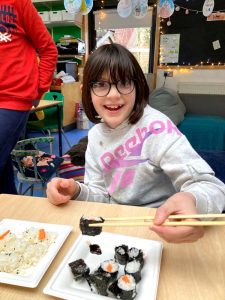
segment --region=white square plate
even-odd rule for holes
[[[92,237],[90,236],[80,235],[60,265],[56,272],[55,272],[43,291],[46,294],[64,299],[95,300],[108,300],[112,298],[95,294],[90,291],[90,287],[86,281],[80,281],[76,282],[68,264],[69,263],[82,257],[90,269],[91,272],[98,268],[102,261],[114,258],[114,248],[122,244],[126,244],[129,247],[135,247],[143,250],[144,254],[145,262],[142,272],[142,278],[140,282],[137,286],[137,295],[135,300],[141,300],[145,299],[152,300],[156,299],[157,289],[160,270],[161,255],[163,246],[161,242],[133,237],[102,232],[100,235]],[[102,255],[90,254],[89,243],[94,244],[98,244],[102,251]]]
[[[35,222],[18,220],[12,219],[3,219],[0,223],[0,232],[3,232],[9,229],[12,233],[18,234],[31,227],[38,228],[43,228],[47,231],[57,233],[57,236],[55,241],[49,248],[47,252],[41,259],[36,266],[27,269],[24,274],[15,274],[3,272],[0,272],[0,283],[3,283],[32,288],[36,288],[38,284],[64,242],[71,231],[73,227],[64,225],[52,224]]]

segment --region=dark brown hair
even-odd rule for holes
[[[94,123],[99,123],[99,119],[95,117],[98,115],[93,105],[91,97],[91,90],[90,86],[91,82],[100,80],[103,73],[108,74],[112,82],[122,81],[124,83],[128,80],[133,80],[135,85],[136,91],[136,95],[135,104],[132,112],[129,118],[130,124],[134,124],[138,122],[142,116],[145,107],[148,102],[149,92],[149,88],[146,80],[142,70],[139,64],[136,59],[131,52],[121,45],[114,43],[101,46],[90,55],[88,59],[84,68],[83,80],[82,99],[84,110],[89,120]]]

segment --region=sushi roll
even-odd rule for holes
[[[141,265],[141,269],[143,267],[144,263],[143,251],[140,249],[133,247],[129,249],[128,252],[128,262],[134,260],[139,261]]]
[[[133,276],[135,280],[136,284],[141,280],[141,270],[142,268],[140,262],[136,260],[131,260],[133,261],[128,262],[125,267],[125,274],[128,274]]]
[[[82,279],[86,279],[88,276],[90,272],[90,270],[88,266],[86,264],[83,259],[79,259],[74,261],[70,263],[69,264],[69,265],[74,276],[74,279],[77,281]]]
[[[136,285],[135,280],[132,275],[130,275],[124,274],[126,275],[122,275],[119,279],[115,281],[109,286],[108,291],[114,296],[119,299],[126,300],[133,300],[136,296],[137,294],[136,289]]]
[[[128,259],[128,246],[123,244],[124,245],[122,245],[115,247],[115,253],[114,257],[115,259],[119,264],[124,265],[127,263]]]
[[[102,231],[102,227],[89,227],[89,224],[103,223],[104,221],[105,220],[101,217],[100,217],[82,216],[80,220],[80,229],[83,235],[95,236],[100,234]]]
[[[111,284],[117,278],[119,267],[118,263],[117,263],[113,260],[108,260],[103,262],[102,262],[99,268],[87,278],[90,287],[93,292],[102,295],[107,296],[108,294],[107,290],[110,283]]]
[[[107,292],[108,284],[108,280],[103,274],[98,271],[95,271],[95,272],[89,275],[87,279],[88,285],[89,283],[90,288],[93,293],[98,294],[105,296],[109,295],[108,294]]]
[[[101,255],[102,253],[102,251],[99,245],[97,244],[91,244],[89,245],[90,253],[98,255]]]
[[[110,279],[110,281],[112,281],[116,279],[118,274],[119,268],[119,264],[113,260],[107,260],[101,263],[99,269],[98,267],[98,272],[102,273],[105,277]]]

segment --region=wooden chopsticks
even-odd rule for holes
[[[171,215],[167,218],[170,219],[192,219],[209,218],[225,218],[225,214],[192,214],[188,215]],[[153,214],[152,216],[148,216],[130,217],[112,217],[104,218],[105,221],[114,221],[139,220],[154,220],[155,216]]]
[[[167,221],[160,225],[165,226],[223,226],[225,225],[225,221],[181,221],[175,222],[171,221]],[[153,222],[115,222],[107,223],[103,222],[105,223],[89,224],[89,227],[113,227],[136,226],[149,226],[153,225]]]
[[[187,220],[183,221],[183,219],[196,219],[219,218],[225,218],[225,214],[192,214],[190,215],[170,215],[167,220],[161,225],[166,226],[224,226],[225,224],[225,219],[224,221],[216,220],[209,221],[203,220]],[[149,226],[153,225],[154,216],[142,216],[138,217],[120,217],[104,218],[105,221],[102,223],[89,224],[90,227],[111,227],[118,226],[116,227],[133,226]]]

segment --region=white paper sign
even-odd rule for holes
[[[221,47],[220,42],[221,41],[217,40],[212,42],[213,46],[213,49],[216,50],[220,49]]]
[[[178,63],[179,57],[180,36],[180,35],[181,34],[163,34],[165,35],[161,35],[160,44],[160,63]]]

